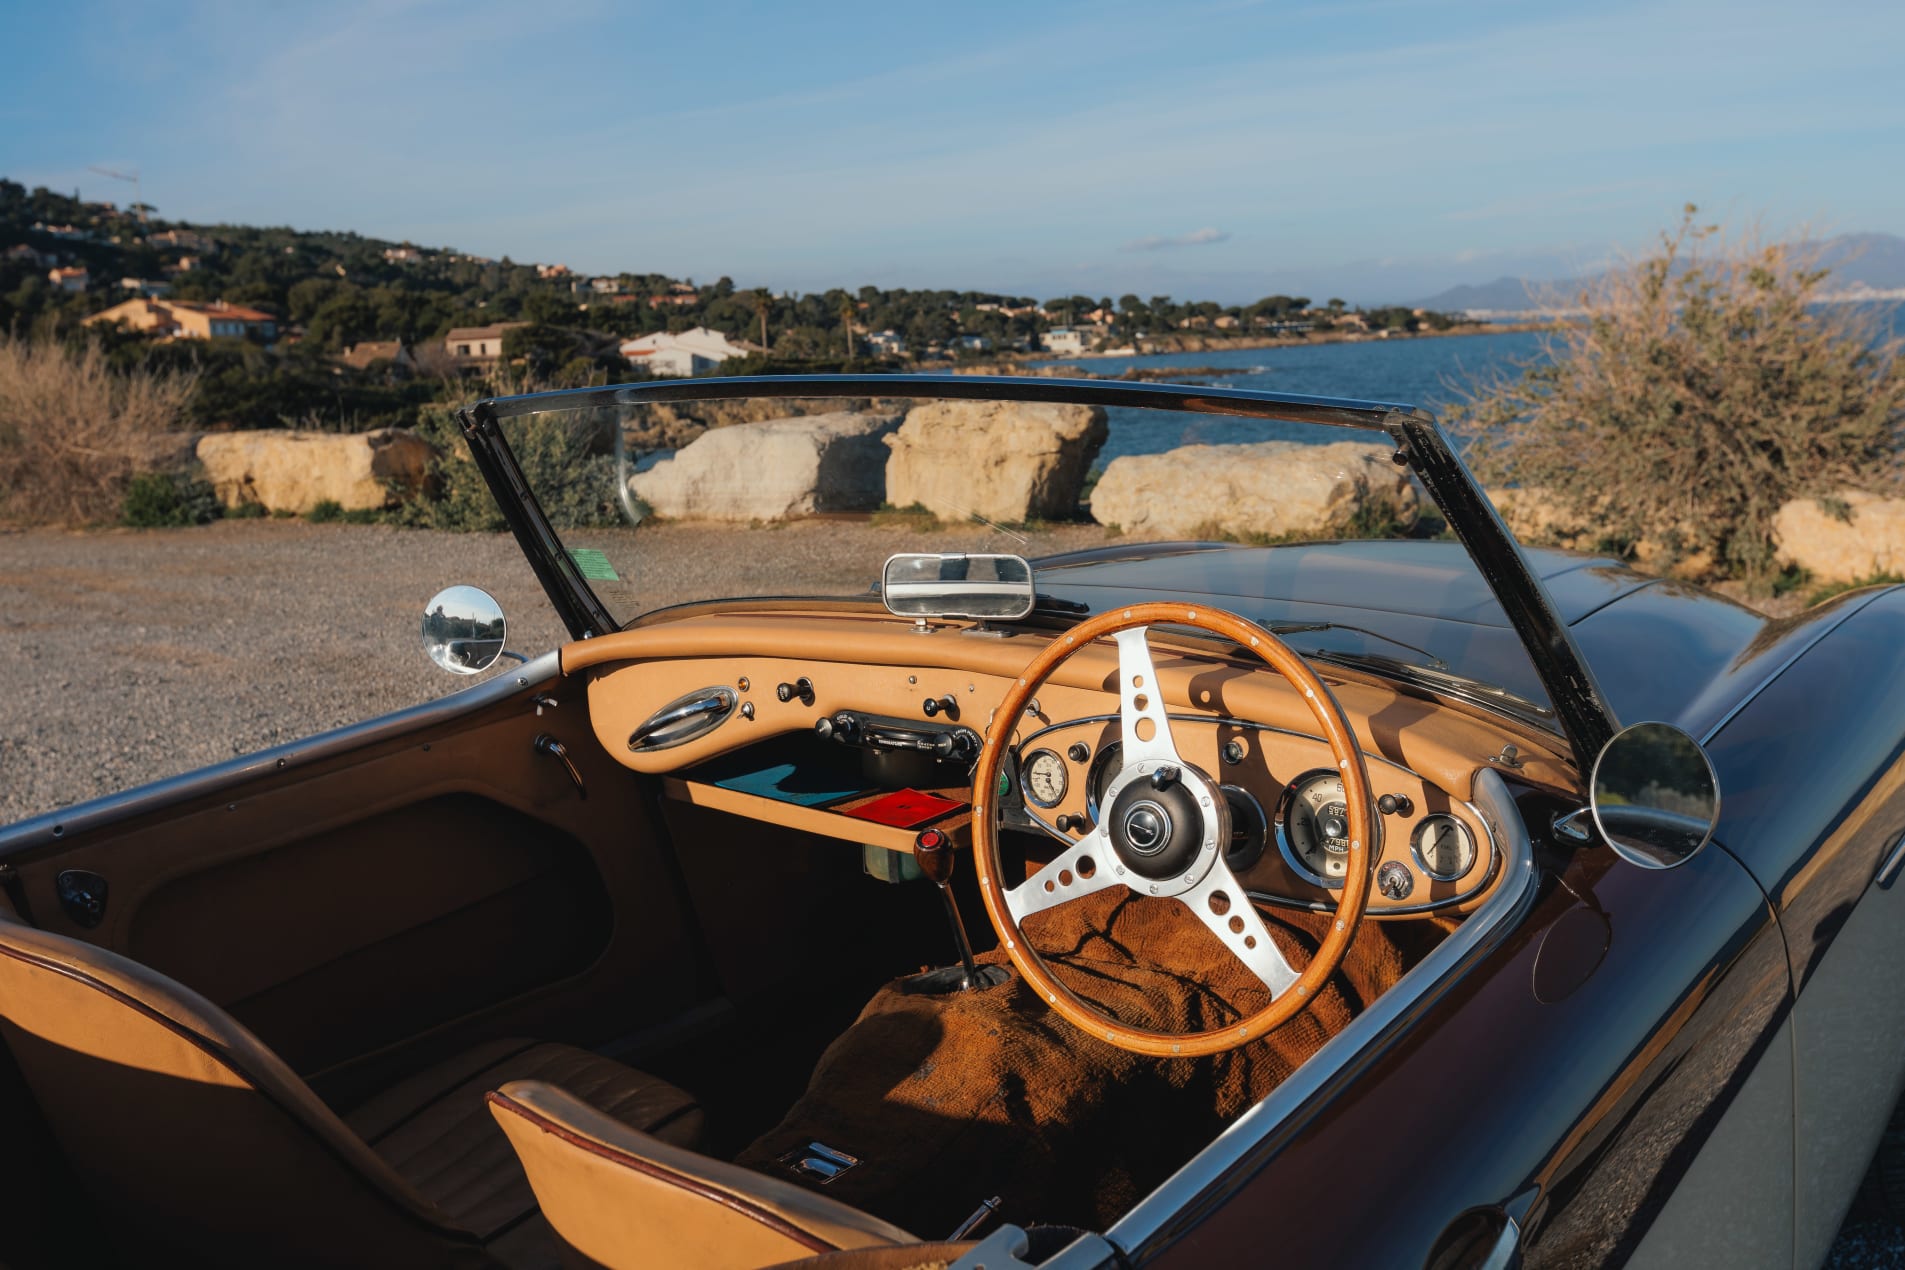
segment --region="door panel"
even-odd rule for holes
[[[518,691],[497,697],[496,684],[402,717],[360,727],[361,746],[324,738],[246,762],[245,775],[216,789],[188,787],[173,800],[127,799],[137,815],[73,814],[56,830],[53,817],[0,832],[0,853],[19,870],[19,889],[36,924],[118,950],[171,975],[233,1012],[305,1075],[351,1065],[333,1081],[344,1093],[474,1040],[514,1033],[596,1044],[671,1016],[695,1002],[701,977],[684,922],[680,885],[649,785],[605,755],[593,737],[579,684],[524,675]],[[110,884],[104,920],[90,931],[75,924],[57,903],[56,878],[66,868],[92,869]],[[563,765],[533,744],[545,732],[564,742],[588,792],[580,798]]]
[[[612,915],[600,874],[580,841],[508,806],[474,794],[440,795],[173,879],[152,890],[128,923],[127,951],[133,958],[196,988],[248,1025],[293,1065],[307,1069],[329,1065],[364,1047],[384,1045],[497,1000],[582,971],[608,947]],[[347,1002],[356,1025],[347,1039],[332,1034],[325,1002]]]

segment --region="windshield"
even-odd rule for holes
[[[1541,684],[1506,616],[1430,500],[1381,431],[1201,412],[1051,401],[765,396],[583,404],[561,397],[517,400],[499,429],[578,573],[619,626],[655,609],[701,600],[772,596],[865,596],[876,589],[884,560],[894,552],[1002,552],[1032,559],[1040,611],[1073,618],[1137,598],[1194,594],[1281,632],[1298,650],[1460,691],[1525,716],[1546,716]]]

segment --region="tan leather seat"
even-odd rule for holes
[[[208,1266],[554,1266],[558,1248],[535,1210],[534,1195],[506,1140],[486,1113],[482,1094],[500,1083],[525,1075],[568,1085],[606,1116],[623,1116],[674,1144],[696,1141],[702,1117],[691,1097],[663,1082],[573,1047],[526,1041],[498,1041],[458,1056],[373,1097],[341,1118],[249,1031],[200,995],[125,957],[0,916],[0,1031],[74,1170],[144,1263],[181,1259]]]
[[[536,1081],[516,1081],[489,1095],[490,1109],[522,1160],[545,1217],[569,1245],[608,1270],[666,1266],[695,1270],[753,1270],[836,1251],[919,1245],[914,1236],[866,1213],[797,1186],[673,1145],[608,1117],[561,1089]]]

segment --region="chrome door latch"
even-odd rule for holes
[[[536,752],[553,756],[560,762],[575,788],[579,799],[586,800],[587,795],[585,784],[564,743],[546,732],[536,735],[532,745]]]

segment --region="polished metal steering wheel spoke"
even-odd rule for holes
[[[1148,643],[1148,627],[1141,626],[1113,633],[1119,655],[1119,692],[1121,715],[1121,758],[1125,768],[1149,759],[1160,759],[1175,764],[1182,762],[1176,751]]]
[[[1046,910],[1097,892],[1115,884],[1123,885],[1114,868],[1115,855],[1101,831],[1095,828],[1016,887],[1003,890],[1005,902],[1015,921],[1021,922],[1030,914]]]
[[[1300,974],[1286,961],[1257,910],[1224,861],[1219,858],[1201,882],[1178,897],[1267,988],[1274,999],[1290,989]]]

